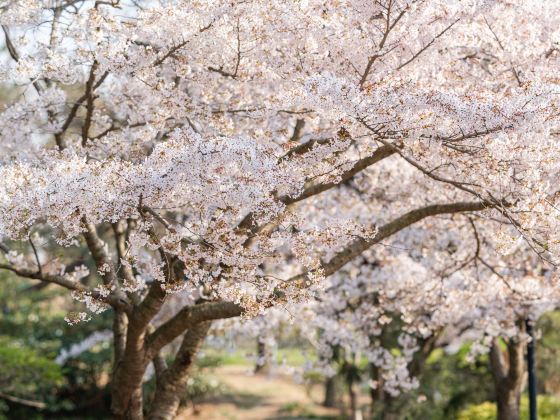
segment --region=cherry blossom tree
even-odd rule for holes
[[[17,275],[67,288],[86,309],[67,318],[73,324],[110,308],[114,314],[114,367],[112,381],[112,410],[116,418],[144,418],[142,378],[148,366],[154,364],[158,385],[146,416],[154,420],[174,417],[192,362],[214,319],[254,316],[271,307],[295,308],[325,291],[327,277],[412,225],[458,214],[491,220],[495,249],[509,249],[521,242],[543,261],[553,265],[558,255],[558,77],[559,5],[556,1],[328,0],[318,1],[76,0],[2,1],[0,18],[9,59],[0,68],[0,80],[18,93],[1,112],[0,225],[5,260],[0,267]],[[83,267],[71,259],[73,247],[87,247],[91,261]],[[161,351],[177,338],[181,342],[171,365],[167,367]],[[172,296],[183,296],[181,307],[168,308]]]
[[[374,406],[381,406],[384,419],[399,418],[391,406],[398,396],[418,386],[426,360],[434,349],[445,347],[448,352],[455,352],[462,344],[471,343],[471,359],[481,354],[489,352],[490,366],[495,382],[499,419],[519,418],[519,403],[525,375],[524,352],[529,338],[525,331],[525,320],[538,319],[541,314],[559,307],[558,279],[540,258],[522,242],[498,255],[488,234],[493,232],[493,221],[463,215],[453,218],[418,224],[395,235],[390,245],[370,250],[331,276],[325,289],[313,299],[293,309],[291,325],[310,341],[318,354],[303,368],[317,370],[329,377],[335,373],[341,364],[349,383],[350,401],[354,400],[353,383],[359,380],[353,358],[358,358],[369,362],[369,371],[362,374],[362,380],[369,374]],[[248,321],[229,321],[219,329],[253,337],[272,336],[282,322],[287,323],[286,312],[273,308]],[[352,405],[353,418],[363,418],[358,406]]]
[[[525,321],[559,307],[558,280],[530,248],[521,246],[508,250],[508,255],[496,255],[484,233],[492,233],[486,223],[462,216],[463,223],[437,222],[444,225],[437,229],[424,227],[420,224],[397,235],[391,246],[369,252],[331,277],[328,288],[297,317],[321,356],[318,363],[332,360],[333,349],[343,349],[346,353],[362,355],[370,362],[375,374],[369,386],[378,390],[375,399],[382,398],[384,418],[395,418],[389,403],[400,394],[417,386],[427,357],[438,346],[456,350],[461,343],[471,343],[471,357],[490,352],[491,370],[495,380],[499,419],[519,418],[519,403],[525,375],[524,352],[528,339],[525,330]],[[504,351],[499,343],[505,341]],[[399,334],[395,343],[395,333]]]

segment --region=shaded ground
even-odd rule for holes
[[[309,389],[302,385],[296,384],[291,377],[279,375],[270,376],[262,375],[247,375],[247,367],[241,366],[223,366],[215,370],[214,376],[225,385],[225,391],[218,396],[204,400],[195,406],[199,414],[194,414],[191,406],[186,409],[179,415],[178,420],[220,420],[224,419],[233,420],[282,420],[305,419],[338,419],[340,414],[338,410],[325,408],[320,405],[322,394],[322,387],[317,386]]]

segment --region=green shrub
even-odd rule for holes
[[[2,366],[0,374],[0,381],[4,393],[12,393],[16,395],[31,396],[44,393],[54,386],[59,385],[62,381],[63,377],[61,369],[53,360],[40,356],[36,351],[22,344],[12,341],[5,337],[0,336],[0,366]]]
[[[459,413],[457,420],[495,420],[497,416],[496,404],[491,402],[486,402],[476,405],[472,405]],[[541,395],[543,396],[538,396],[538,417],[542,420],[556,420],[560,418],[560,400],[551,396]],[[526,396],[523,396],[521,402],[521,418],[529,418],[528,407],[528,400]]]

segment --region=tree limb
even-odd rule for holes
[[[240,316],[243,312],[243,308],[238,304],[231,302],[222,301],[220,302],[208,302],[192,306],[185,307],[172,318],[163,324],[152,334],[147,338],[148,346],[148,354],[152,357],[163,347],[180,335],[187,329],[202,322],[235,317]]]
[[[294,197],[284,196],[279,198],[281,202],[287,205],[298,202],[333,188],[347,181],[358,173],[384,159],[396,153],[396,151],[393,147],[386,145],[380,147],[371,155],[365,158],[356,161],[354,165],[340,176],[340,179],[335,182],[313,184],[306,187],[298,196]]]
[[[17,276],[34,280],[37,280],[58,285],[70,290],[75,291],[85,292],[92,293],[92,291],[80,283],[69,280],[62,276],[41,273],[38,271],[33,271],[26,269],[19,269],[10,265],[6,264],[0,264],[0,269],[8,270],[16,274]]]
[[[38,280],[42,282],[55,284],[72,291],[81,292],[88,294],[94,298],[107,303],[114,307],[127,311],[129,310],[128,302],[120,296],[115,295],[103,296],[98,292],[89,288],[78,282],[71,281],[62,276],[47,274],[37,272],[25,269],[19,269],[10,265],[4,264],[0,264],[0,269],[8,270],[21,277],[33,280]]]
[[[380,147],[371,155],[355,162],[352,168],[341,174],[340,179],[335,182],[321,183],[307,185],[301,193],[295,197],[285,195],[278,198],[281,202],[288,206],[333,188],[347,181],[358,173],[397,152],[395,148],[389,145],[385,145]],[[238,225],[237,230],[241,232],[245,230],[249,230],[252,237],[258,233],[275,226],[275,224],[271,223],[261,226],[256,226],[254,219],[255,215],[249,212]],[[307,147],[307,143],[304,143],[305,148],[294,153],[305,153],[312,145],[312,144]],[[251,242],[249,237],[247,245]]]
[[[339,252],[329,261],[321,264],[320,269],[323,275],[328,276],[330,275],[374,245],[417,222],[428,217],[443,214],[449,214],[463,212],[481,211],[493,207],[492,203],[485,201],[479,201],[477,202],[460,202],[445,204],[435,204],[412,210],[378,228],[377,235],[370,239],[360,237],[356,239]],[[309,276],[309,273],[303,273],[293,277],[288,281],[297,281],[302,288]]]

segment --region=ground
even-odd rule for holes
[[[261,374],[255,375],[251,374],[247,366],[224,366],[215,370],[213,374],[217,380],[224,385],[224,390],[218,396],[201,401],[196,404],[196,415],[191,406],[182,411],[177,419],[182,420],[259,420],[332,419],[339,419],[340,413],[338,409],[328,409],[321,406],[323,387],[319,385],[311,387],[296,383],[291,376],[277,374],[271,375]]]

